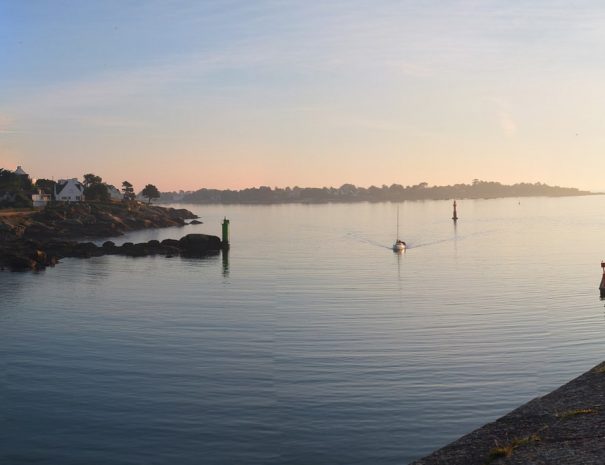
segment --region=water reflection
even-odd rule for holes
[[[402,256],[403,256],[405,252],[405,248],[403,251],[400,251],[396,253],[397,257],[398,277],[398,281],[400,284],[401,287],[401,266]]]
[[[219,222],[226,212],[243,223],[235,251],[236,273],[228,279],[230,257],[133,259],[113,256],[87,261],[72,259],[40,275],[0,273],[0,355],[5,362],[0,397],[12,409],[11,428],[4,428],[0,463],[24,462],[85,463],[96,450],[108,465],[149,462],[195,465],[203,455],[205,463],[355,463],[361,465],[408,463],[528,400],[545,393],[595,364],[605,348],[603,308],[595,309],[597,270],[584,270],[602,244],[602,226],[593,213],[602,207],[603,196],[567,199],[524,199],[523,215],[514,214],[510,200],[475,201],[457,230],[443,214],[444,202],[405,203],[406,238],[411,251],[391,256],[391,204],[296,206],[197,206],[196,212]],[[279,438],[288,438],[287,447],[275,446]],[[162,230],[162,237],[175,237],[175,231]],[[131,242],[152,239],[142,233]],[[192,441],[192,434],[209,441]],[[549,303],[546,323],[544,301]]]
[[[457,219],[453,221],[454,238],[453,239],[454,245],[454,249],[455,257],[459,256],[458,255],[458,236],[457,223]]]
[[[222,252],[222,273],[224,277],[229,277],[229,249],[223,249]]]

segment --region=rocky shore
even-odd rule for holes
[[[494,422],[488,424],[424,458],[414,462],[410,465],[524,465],[528,464],[543,465],[601,465],[605,462],[605,371],[604,362],[558,389],[544,396],[531,401]]]
[[[219,251],[222,243],[218,237],[199,234],[188,235],[178,240],[151,241],[137,244],[129,243],[117,246],[111,241],[107,241],[100,247],[86,239],[120,236],[127,232],[143,229],[186,225],[186,220],[194,220],[198,217],[189,210],[150,206],[134,202],[120,203],[59,203],[51,204],[41,211],[26,215],[0,216],[0,268],[6,268],[14,271],[31,270],[41,270],[48,266],[53,266],[63,257],[79,257],[84,258],[105,255],[145,256],[150,255],[203,255]]]

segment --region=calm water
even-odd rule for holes
[[[450,202],[401,203],[401,235],[412,247],[400,257],[389,250],[395,234],[396,204],[245,206],[188,206],[202,217],[204,225],[135,233],[119,241],[177,237],[192,232],[219,233],[224,214],[232,220],[232,245],[230,256],[205,259],[103,257],[87,260],[70,259],[40,274],[0,273],[0,463],[17,464],[405,464],[578,375],[603,359],[605,326],[603,303],[599,300],[600,260],[605,257],[605,196],[583,198],[460,201],[458,227],[452,225]]]

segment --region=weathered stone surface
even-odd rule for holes
[[[179,248],[180,244],[179,240],[173,239],[165,239],[161,241],[161,245],[164,246],[168,246],[172,247]]]
[[[78,239],[86,237],[93,237],[116,236],[138,229],[163,227],[184,225],[186,219],[196,219],[196,215],[185,209],[177,209],[146,205],[137,203],[112,202],[104,203],[56,203],[50,204],[43,210],[27,216],[9,219],[0,217],[0,239],[7,240],[21,237],[37,239],[47,241],[53,239]]]
[[[34,244],[23,244],[16,245],[12,251],[5,250],[0,253],[0,269],[7,268],[14,271],[41,270],[48,266],[54,266],[57,260],[55,255],[41,250]]]
[[[3,262],[11,271],[17,271],[36,270],[36,262],[30,258],[26,256],[19,254],[7,254],[2,257],[3,258]]]
[[[147,243],[138,243],[128,247],[123,247],[124,251],[123,254],[128,256],[135,257],[141,257],[149,255],[150,253]]]
[[[180,239],[179,244],[183,252],[192,255],[202,255],[212,251],[217,251],[221,249],[221,240],[216,236],[201,234],[189,234]]]
[[[496,421],[488,424],[424,458],[414,462],[410,465],[527,465],[602,465],[605,461],[605,362],[545,396],[531,401]]]
[[[86,258],[104,255],[121,255],[135,257],[161,254],[167,256],[181,255],[194,256],[202,256],[217,252],[221,246],[219,237],[200,234],[187,236],[181,240],[167,239],[160,242],[156,240],[135,244],[128,242],[118,247],[113,241],[105,241],[101,247],[92,242],[77,242],[88,237],[115,236],[134,229],[184,225],[186,220],[198,217],[185,209],[175,209],[128,203],[80,203],[78,204],[54,204],[40,212],[17,218],[0,218],[0,268],[7,268],[18,271],[42,269],[47,266],[52,266],[65,257],[75,257]]]
[[[86,242],[82,243],[78,243],[76,247],[71,250],[71,254],[67,255],[68,256],[83,258],[89,258],[95,256],[99,256],[103,254],[102,248],[97,247],[94,243],[90,242]]]

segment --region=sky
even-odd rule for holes
[[[368,0],[297,1],[113,0],[0,0],[0,167],[13,169],[20,164],[34,178],[70,178],[91,172],[116,185],[127,179],[139,188],[150,182],[163,191],[204,188],[237,189],[256,186],[339,186],[347,182],[362,186],[469,183],[474,179],[514,182],[537,182],[605,191],[605,5],[599,1],[517,0],[406,1]]]

